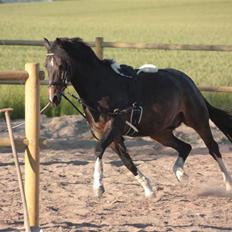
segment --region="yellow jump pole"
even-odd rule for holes
[[[4,108],[6,109],[1,109],[0,112],[4,112],[8,130],[12,151],[15,163],[18,179],[20,192],[23,205],[24,213],[24,218],[25,232],[31,232],[30,228],[28,210],[26,201],[25,192],[23,187],[23,183],[22,176],[20,166],[18,156],[16,149],[15,140],[14,142],[14,137],[11,125],[10,112],[14,110],[11,108]]]
[[[28,141],[28,145],[25,151],[25,191],[28,208],[29,214],[29,220],[31,228],[37,230],[39,229],[39,165],[40,161],[39,152],[39,141],[40,133],[39,135],[40,127],[40,103],[39,68],[39,64],[27,63],[25,66],[25,70],[28,72],[29,76],[25,83],[25,136]]]

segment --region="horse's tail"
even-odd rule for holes
[[[205,99],[205,102],[207,106],[209,114],[210,119],[211,119],[218,128],[225,134],[228,139],[232,142],[232,115],[227,112],[212,106]]]

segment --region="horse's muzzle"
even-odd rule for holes
[[[61,93],[58,89],[53,86],[50,86],[48,89],[48,91],[49,101],[57,106],[60,104],[61,100]]]

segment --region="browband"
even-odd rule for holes
[[[54,53],[47,53],[46,56],[54,56]]]

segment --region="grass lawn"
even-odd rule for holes
[[[80,37],[87,41],[93,41],[96,36],[103,36],[105,41],[165,43],[200,44],[232,44],[232,0],[226,0],[111,0],[77,0],[75,1],[60,1],[36,3],[6,4],[0,4],[0,39],[18,39],[41,40],[44,36],[52,40],[58,37]],[[104,49],[104,58],[114,58],[120,63],[125,63],[134,66],[139,66],[145,63],[152,63],[160,67],[171,67],[179,69],[187,73],[199,85],[222,86],[232,86],[232,52],[202,52],[143,50],[134,49]],[[46,52],[43,47],[0,46],[0,70],[23,70],[26,62],[40,62],[42,70]],[[23,117],[23,86],[10,86],[0,85],[0,107],[10,106],[16,108],[14,117]],[[232,110],[232,94],[218,94],[205,94],[211,103],[226,109]],[[64,102],[59,108],[50,110],[49,115],[70,114],[76,112]],[[47,98],[46,94],[47,88],[43,87],[41,91],[41,99],[42,105],[46,104]]]

